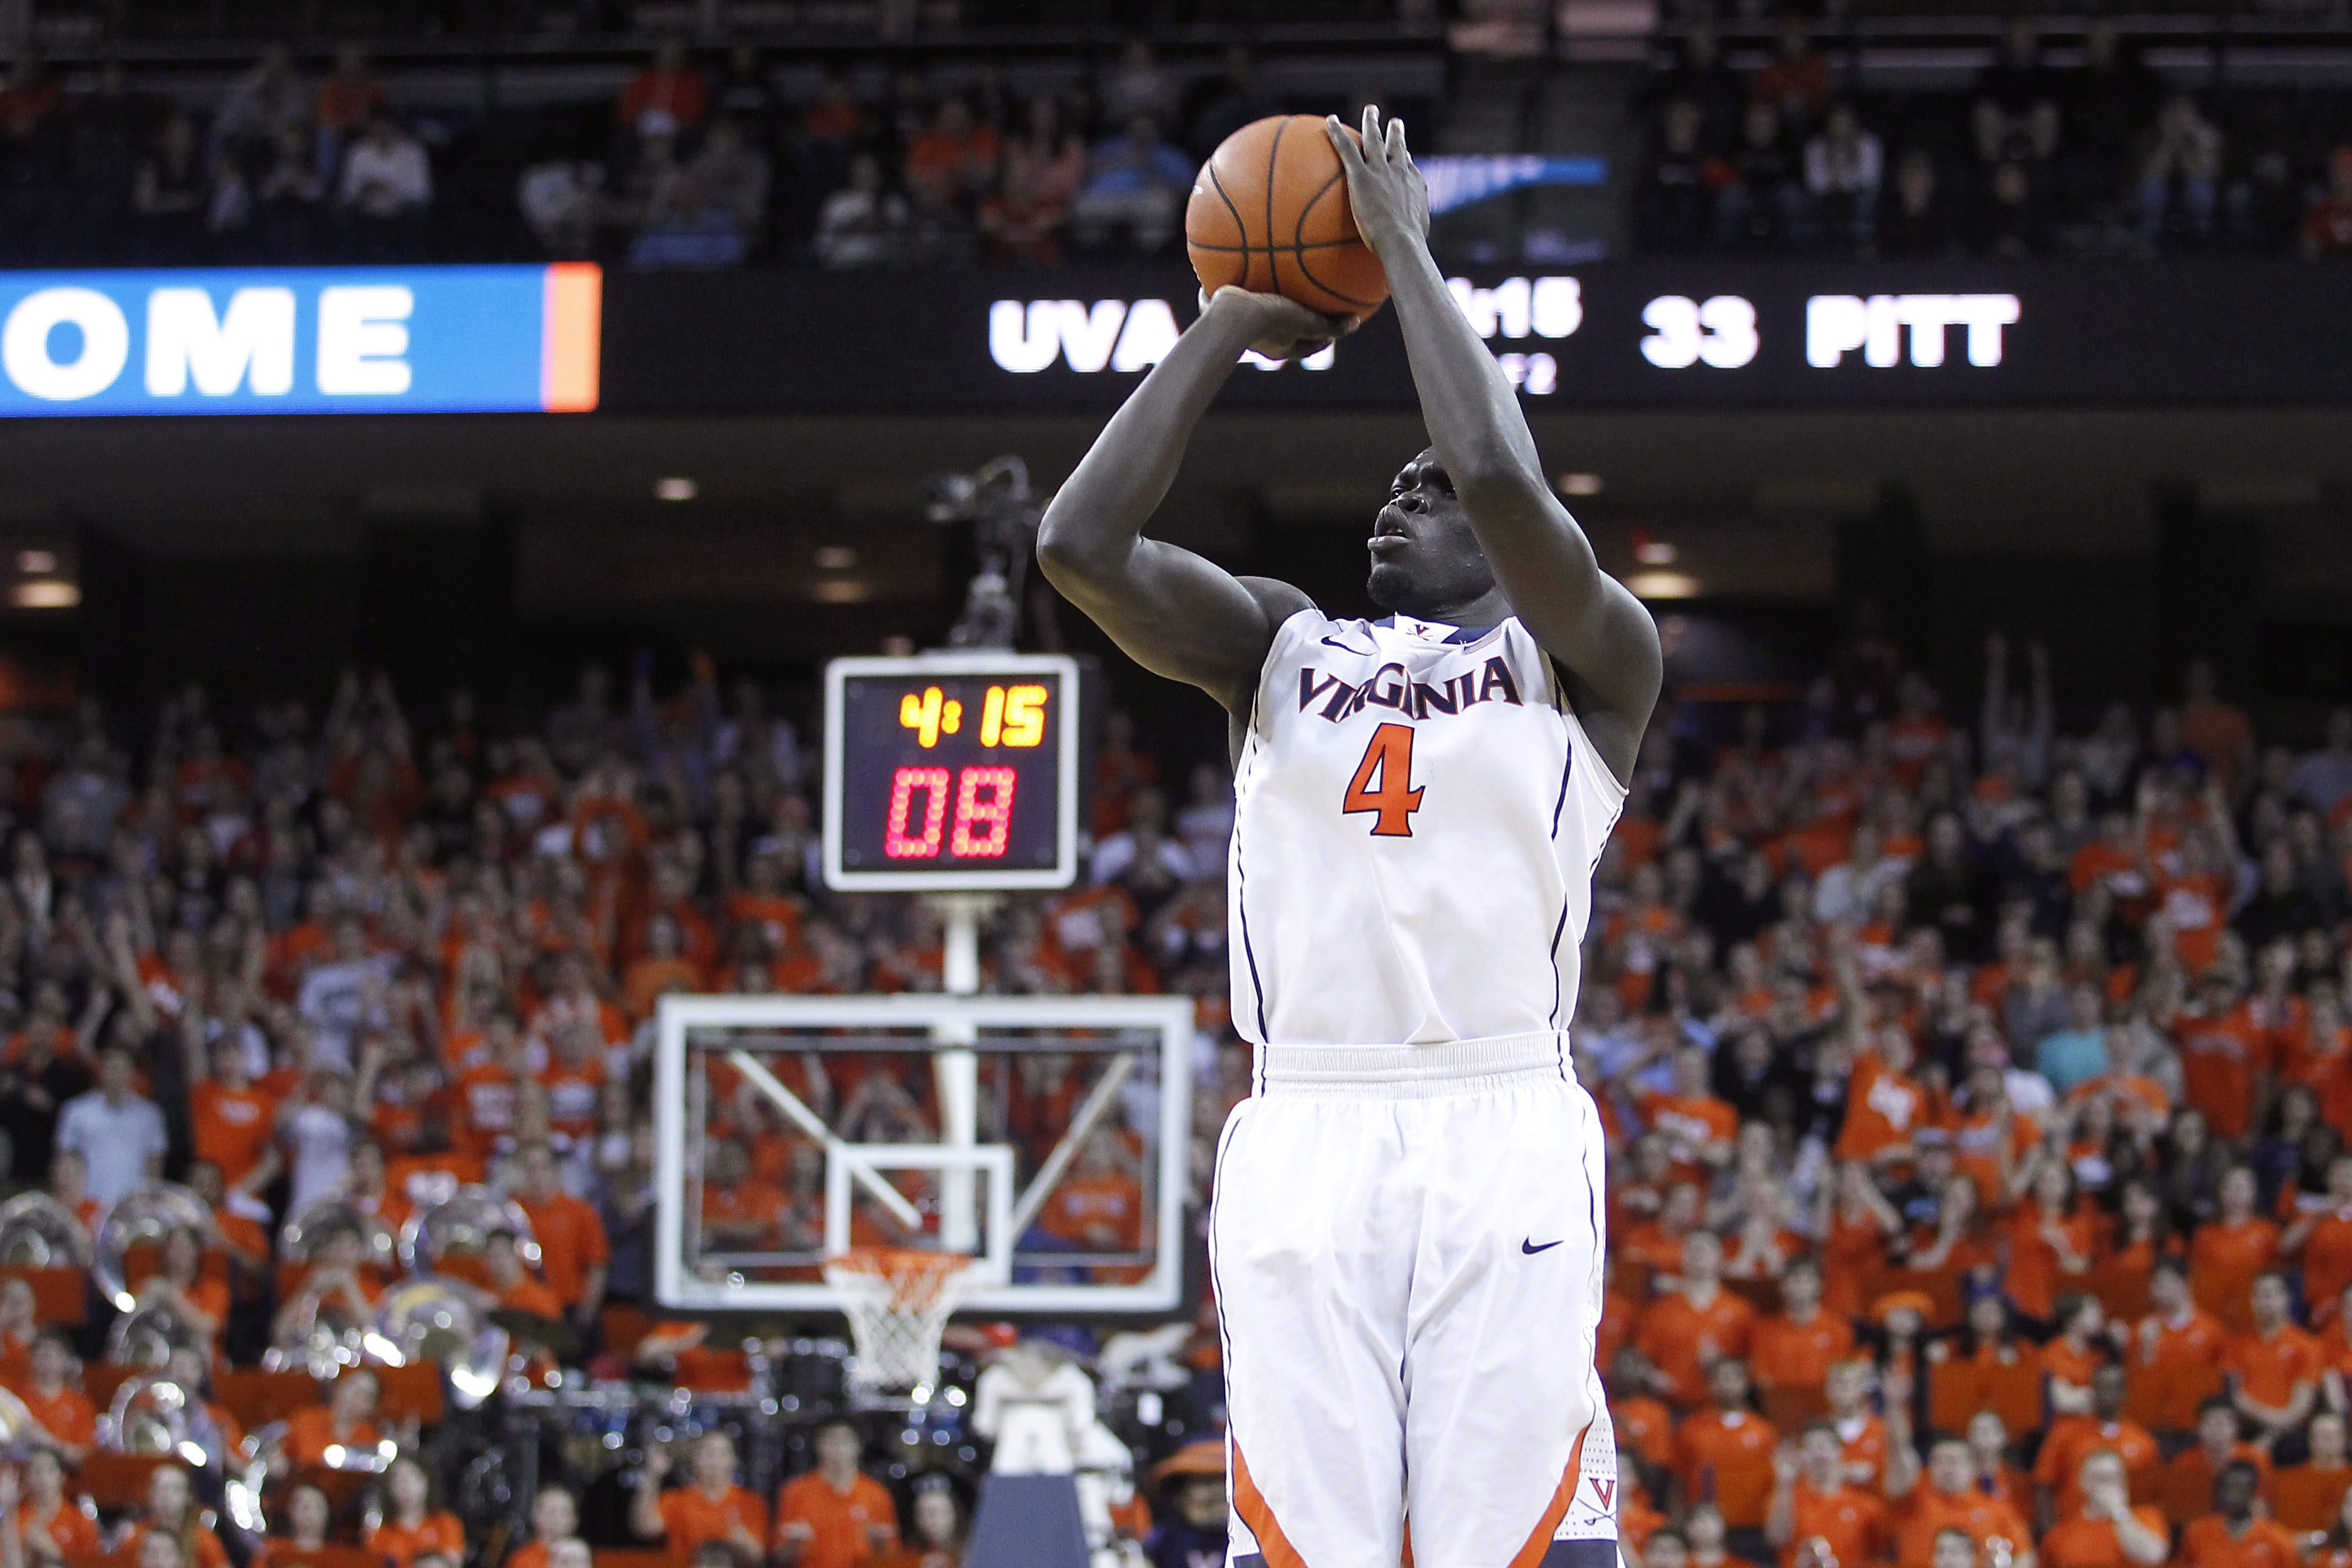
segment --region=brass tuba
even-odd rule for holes
[[[100,1447],[114,1451],[141,1455],[171,1456],[200,1469],[210,1461],[206,1450],[194,1439],[187,1416],[197,1396],[173,1379],[162,1376],[137,1376],[123,1381],[99,1427]]]
[[[134,1312],[138,1302],[126,1283],[125,1266],[129,1250],[142,1245],[160,1248],[172,1231],[184,1228],[206,1236],[212,1226],[211,1210],[194,1191],[178,1184],[157,1181],[136,1186],[108,1210],[97,1231],[91,1273],[104,1298],[123,1312]]]
[[[109,1333],[106,1361],[114,1365],[157,1369],[166,1366],[174,1349],[194,1349],[208,1355],[210,1347],[191,1331],[184,1319],[163,1302],[136,1303],[131,1311],[117,1317]]]
[[[447,1379],[452,1400],[461,1408],[477,1408],[500,1386],[509,1368],[511,1345],[508,1333],[490,1320],[495,1303],[488,1292],[462,1281],[427,1274],[403,1281],[386,1291],[363,1346],[372,1358],[392,1366],[427,1364],[439,1364]]]
[[[89,1268],[92,1256],[92,1240],[88,1229],[62,1202],[45,1191],[27,1191],[0,1204],[0,1266],[31,1268]]]
[[[486,1249],[488,1236],[500,1229],[515,1235],[518,1254],[527,1267],[536,1268],[541,1253],[528,1218],[519,1205],[486,1186],[471,1185],[458,1187],[447,1199],[420,1209],[404,1225],[399,1244],[401,1260],[413,1273],[436,1273],[452,1255],[478,1255]]]
[[[287,1221],[280,1232],[280,1256],[290,1262],[312,1262],[320,1239],[348,1228],[360,1235],[367,1252],[362,1265],[387,1276],[399,1270],[398,1239],[376,1214],[361,1208],[348,1197],[337,1197],[317,1201]]]

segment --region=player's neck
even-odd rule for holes
[[[1492,627],[1510,617],[1512,612],[1499,587],[1492,587],[1472,599],[1436,603],[1408,610],[1401,607],[1386,607],[1396,619],[1440,622],[1458,627]]]

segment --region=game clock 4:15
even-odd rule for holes
[[[844,889],[967,890],[1068,885],[1076,872],[1076,666],[1066,658],[996,653],[835,661],[827,669],[825,867],[828,883]]]

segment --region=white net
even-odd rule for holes
[[[942,1335],[970,1279],[971,1260],[967,1255],[865,1247],[829,1259],[824,1270],[827,1284],[835,1291],[850,1325],[856,1354],[848,1373],[853,1383],[869,1390],[930,1389],[938,1379]]]

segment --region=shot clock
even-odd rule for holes
[[[826,881],[835,889],[971,891],[1066,886],[1076,871],[1078,721],[1076,665],[1066,656],[960,652],[900,658],[846,658],[827,664],[824,853]]]

